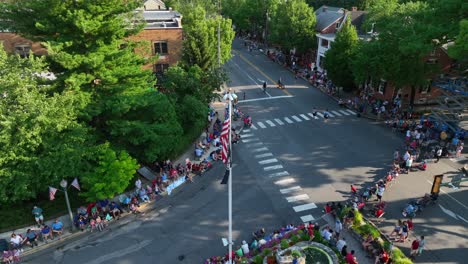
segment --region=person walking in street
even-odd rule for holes
[[[345,258],[347,264],[358,264],[358,262],[355,256],[354,255],[355,251],[354,250],[350,250],[352,251],[348,253],[347,254]]]
[[[417,256],[420,256],[422,253],[424,249],[426,241],[425,242],[425,237],[423,236],[421,236],[419,241],[419,245],[418,249]]]

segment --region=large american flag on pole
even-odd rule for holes
[[[226,164],[228,163],[229,155],[229,143],[230,123],[230,118],[228,118],[224,121],[221,134],[220,139],[222,146],[222,161]]]

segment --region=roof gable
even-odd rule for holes
[[[335,7],[322,6],[315,11],[317,23],[316,24],[316,31],[321,31],[327,28],[331,25],[334,24],[344,16],[345,11],[343,8]]]

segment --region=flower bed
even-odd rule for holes
[[[320,264],[333,263],[331,259],[327,253],[321,249],[317,247],[308,247],[304,249],[304,252],[306,256],[306,264]]]

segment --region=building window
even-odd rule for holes
[[[430,55],[431,57],[435,57],[436,55],[436,51],[435,47],[432,51],[431,49]]]
[[[23,45],[16,45],[15,48],[15,53],[19,55],[20,57],[24,58],[29,57],[29,54],[31,50],[31,45],[27,44]]]
[[[387,83],[387,81],[383,79],[381,79],[378,86],[378,90],[377,91],[382,94],[385,94]]]
[[[157,54],[164,55],[168,54],[168,46],[167,42],[155,42],[154,45],[154,53]]]
[[[329,42],[329,41],[325,39],[321,39],[321,46],[324,47],[328,48]]]
[[[169,67],[169,64],[155,64],[154,67],[154,72],[160,73],[164,73]]]
[[[337,30],[340,26],[340,23],[338,21],[336,24],[336,25]]]
[[[419,92],[423,94],[430,93],[432,85],[432,80],[428,80],[426,84],[420,86],[419,88]]]

